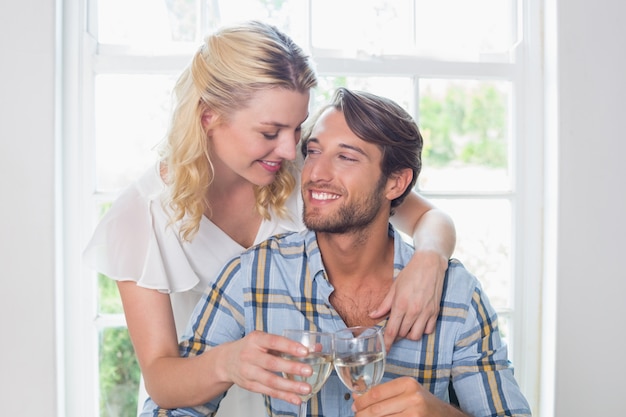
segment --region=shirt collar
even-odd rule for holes
[[[315,232],[308,230],[301,232],[304,236],[305,246],[305,252],[308,259],[309,269],[314,280],[319,276],[327,279]],[[394,278],[410,259],[413,253],[413,247],[404,241],[400,233],[389,223],[388,228],[388,232],[389,236],[394,238]]]

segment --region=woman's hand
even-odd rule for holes
[[[381,318],[390,312],[384,334],[386,347],[388,351],[396,338],[408,338],[412,340],[419,340],[424,333],[429,334],[434,331],[439,312],[445,274],[449,261],[436,251],[421,250],[416,252],[409,262],[396,278],[389,292],[375,311],[370,314],[370,318]]]
[[[382,318],[391,311],[385,330],[385,340],[387,351],[397,338],[407,338],[418,341],[424,333],[429,334],[434,331],[439,312],[445,274],[448,266],[448,259],[452,256],[456,243],[456,229],[450,216],[435,207],[417,193],[412,192],[396,210],[396,214],[390,218],[395,227],[412,237],[415,250],[413,257],[397,277],[388,294],[375,311],[370,314],[371,319]]]
[[[309,377],[312,373],[311,366],[281,357],[281,353],[286,353],[293,356],[307,356],[308,350],[302,345],[285,337],[259,331],[255,331],[247,335],[243,339],[216,347],[211,350],[221,350],[219,363],[224,373],[219,377],[224,381],[233,383],[247,390],[267,395],[298,405],[302,402],[298,395],[310,394],[311,388],[309,384],[290,380],[281,376],[281,372]],[[210,350],[203,354],[211,353]]]

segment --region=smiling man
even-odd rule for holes
[[[304,375],[311,374],[310,366],[281,358],[277,353],[305,356],[302,346],[279,335],[288,327],[330,332],[356,325],[386,325],[370,318],[369,313],[380,301],[398,273],[411,258],[413,250],[390,224],[390,217],[413,187],[421,168],[422,139],[414,120],[393,101],[367,93],[339,89],[332,103],[317,116],[310,132],[304,135],[302,150],[305,157],[302,174],[303,217],[309,231],[274,237],[248,250],[225,266],[213,287],[208,290],[196,308],[180,349],[182,356],[209,355],[214,365],[209,376],[221,393],[209,403],[193,408],[162,410],[149,403],[145,415],[199,416],[212,415],[230,386],[236,384],[265,394],[266,412],[272,416],[297,416],[299,395],[310,391],[310,386],[280,377],[281,372]],[[388,351],[385,372],[382,383],[354,401],[334,371],[320,391],[312,397],[308,409],[311,416],[386,416],[529,416],[529,407],[516,382],[497,325],[497,316],[476,279],[457,260],[451,260],[445,281],[440,314],[435,331],[418,341],[398,340]],[[460,406],[449,405],[449,388],[453,383]]]

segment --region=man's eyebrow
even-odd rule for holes
[[[361,148],[357,146],[347,144],[343,143],[340,143],[338,147],[354,151],[363,155],[364,156],[369,158],[369,155]],[[314,137],[310,137],[312,138],[307,139],[306,143],[315,143],[319,144],[320,143],[318,139]]]
[[[361,148],[357,146],[341,143],[340,143],[339,147],[347,149],[352,150],[363,155],[364,156],[368,157],[368,156],[365,151]]]

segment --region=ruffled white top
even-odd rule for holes
[[[178,233],[179,224],[170,225],[169,209],[163,204],[166,187],[160,176],[157,163],[135,182],[125,189],[98,224],[83,254],[83,261],[95,270],[115,280],[133,280],[140,286],[161,291],[170,294],[178,336],[182,335],[193,310],[207,286],[213,283],[219,272],[226,262],[246,249],[233,240],[206,217],[202,218],[197,234],[191,242],[182,241]],[[303,230],[304,226],[301,219],[302,205],[298,178],[296,178],[297,188],[287,201],[288,219],[280,218],[272,212],[271,220],[263,220],[256,235],[255,245],[273,235],[286,232]]]

